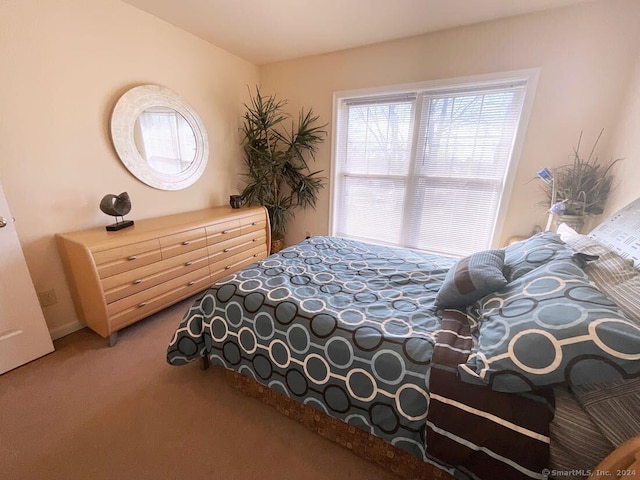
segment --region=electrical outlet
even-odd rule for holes
[[[57,303],[57,298],[54,289],[42,292],[38,292],[38,296],[39,302],[41,307],[45,307],[53,305]]]

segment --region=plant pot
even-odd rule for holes
[[[278,252],[284,248],[284,239],[280,238],[281,239],[272,239],[271,242],[270,254],[274,254]]]

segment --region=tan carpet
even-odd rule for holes
[[[390,480],[396,477],[286,418],[260,402],[246,397],[226,384],[223,371],[217,367],[202,372],[196,363],[181,367],[168,366],[165,359],[166,346],[183,313],[192,301],[187,300],[122,331],[117,346],[109,349],[105,339],[85,329],[56,341],[54,353],[0,376],[0,479],[7,480],[179,479],[183,480],[214,479],[335,479]]]

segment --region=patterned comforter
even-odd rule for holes
[[[430,254],[378,246],[332,237],[313,237],[297,245],[286,249],[232,275],[212,287],[186,313],[169,345],[167,359],[170,364],[181,365],[207,355],[211,362],[240,372],[303,403],[365,430],[427,461],[424,438],[428,403],[428,380],[436,333],[442,324],[434,308],[434,298],[454,260]]]

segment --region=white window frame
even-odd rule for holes
[[[504,178],[504,183],[498,204],[497,212],[491,236],[490,248],[500,248],[500,238],[504,225],[509,202],[511,196],[531,114],[540,73],[540,68],[527,69],[430,81],[353,90],[339,91],[333,93],[331,169],[329,190],[330,196],[330,205],[328,230],[330,235],[336,235],[337,228],[335,211],[338,176],[338,170],[336,166],[340,144],[338,137],[341,131],[338,115],[341,103],[345,99],[354,99],[379,96],[410,94],[420,91],[433,91],[452,88],[472,88],[503,84],[509,82],[526,82],[526,90],[519,122],[516,132],[511,157],[508,163]]]

